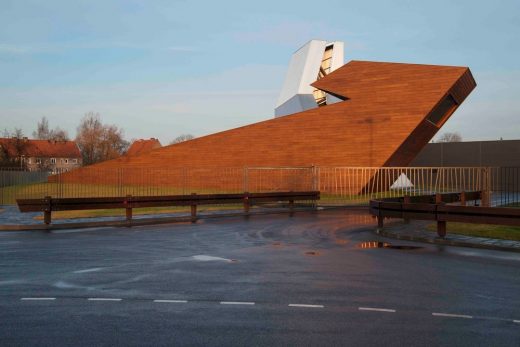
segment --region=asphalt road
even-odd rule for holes
[[[520,346],[520,254],[427,245],[383,239],[373,233],[375,222],[365,212],[338,210],[288,215],[255,216],[248,218],[224,218],[199,221],[195,224],[177,224],[127,229],[104,229],[49,233],[0,233],[0,345],[90,345],[198,345],[202,346],[261,345],[361,345],[408,346],[413,345]],[[395,246],[419,246],[415,249],[375,248],[372,241],[383,241]]]

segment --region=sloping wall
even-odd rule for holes
[[[64,175],[63,180],[81,182],[95,180],[95,171],[99,169],[140,167],[157,168],[197,167],[204,168],[275,166],[406,166],[429,141],[476,85],[468,68],[410,64],[352,61],[312,85],[346,100],[338,103],[287,116],[261,122],[153,150],[146,154],[130,157],[124,157],[80,169]],[[456,104],[442,115],[440,124],[434,124],[427,120],[450,94]]]

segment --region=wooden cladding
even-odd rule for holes
[[[315,82],[313,86],[345,100],[334,104],[225,131],[153,150],[141,155],[120,158],[77,170],[73,175],[75,180],[95,176],[95,169],[147,167],[161,169],[188,167],[194,168],[255,167],[349,166],[354,167],[407,166],[419,151],[425,146],[438,130],[427,118],[441,125],[446,121],[476,85],[468,68],[458,67],[357,61],[352,61]]]

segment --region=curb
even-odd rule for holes
[[[376,229],[376,234],[386,237],[401,240],[420,242],[432,244],[451,246],[471,248],[493,250],[513,252],[520,253],[520,248],[515,247],[511,247],[496,245],[476,243],[468,242],[446,238],[431,238],[419,236],[404,235],[397,232],[393,232],[385,230],[380,229]]]

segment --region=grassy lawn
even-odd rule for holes
[[[516,208],[520,207],[520,202],[516,202],[518,203],[512,203],[500,206],[501,207],[511,207]]]
[[[520,241],[520,227],[508,226],[495,225],[477,224],[465,223],[447,222],[447,235],[451,233],[477,237],[481,237],[501,239],[509,240]],[[436,224],[431,224],[426,228],[430,231],[436,231]]]
[[[11,186],[0,188],[0,201],[6,204],[16,204],[15,198],[41,198],[45,196],[82,197],[97,197],[124,196],[129,194],[137,196],[172,195],[190,194],[192,191],[201,194],[207,194],[230,193],[229,191],[213,189],[187,188],[183,189],[178,187],[168,186],[127,186],[119,187],[115,185],[71,184],[60,184],[43,182],[41,183],[27,184]],[[362,205],[367,205],[370,197],[366,194],[341,196],[321,193],[321,204]],[[378,198],[396,196],[396,192],[391,192],[387,191],[374,194],[370,198]]]

